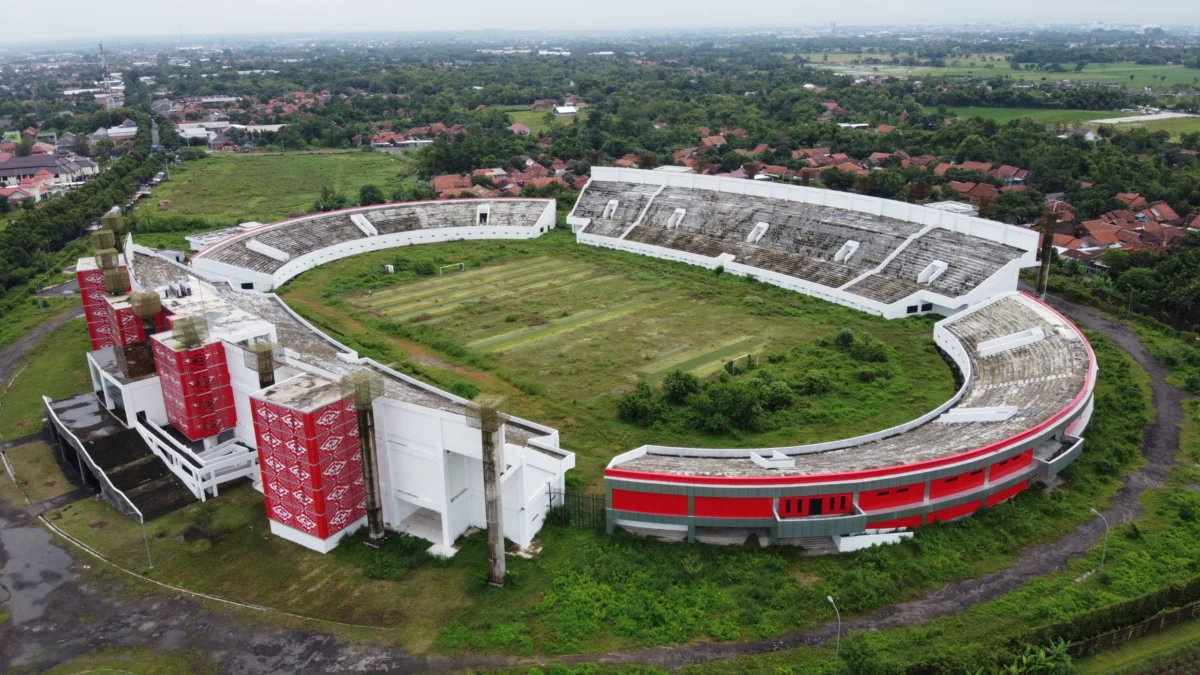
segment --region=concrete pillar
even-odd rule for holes
[[[482,449],[485,507],[489,556],[488,584],[500,588],[504,585],[506,575],[500,479],[500,470],[499,445],[503,439],[501,428],[493,431],[482,429]]]

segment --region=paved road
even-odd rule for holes
[[[111,646],[169,649],[186,646],[205,650],[221,661],[221,672],[236,675],[348,672],[365,673],[443,672],[529,663],[509,657],[467,656],[447,658],[414,657],[397,649],[349,644],[326,633],[278,630],[203,607],[186,598],[158,596],[132,597],[110,582],[99,583],[77,574],[79,565],[98,564],[79,553],[74,567],[66,551],[26,512],[0,501],[0,600],[8,605],[13,617],[0,628],[0,670],[36,660],[40,669]],[[913,624],[952,614],[1015,589],[1030,578],[1053,572],[1094,546],[1104,527],[1097,517],[1057,540],[1025,550],[1012,567],[983,577],[951,583],[916,600],[891,606],[846,623],[846,630],[871,630]],[[1148,466],[1130,476],[1104,513],[1114,524],[1136,517],[1141,511],[1139,497],[1146,489],[1161,485],[1178,446],[1177,423],[1181,420],[1183,394],[1164,382],[1167,373],[1127,329],[1086,308],[1053,299],[1050,303],[1081,325],[1107,335],[1136,359],[1150,374],[1157,416],[1147,429],[1143,450]],[[834,636],[833,624],[771,640],[737,643],[689,645],[555,659],[566,662],[637,663],[674,667],[810,645],[822,645]]]

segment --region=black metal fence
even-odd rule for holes
[[[1180,623],[1200,617],[1200,602],[1180,609],[1148,619],[1137,624],[1097,636],[1093,638],[1069,645],[1068,652],[1076,658],[1098,651],[1114,647],[1123,643],[1166,630]]]
[[[606,504],[604,495],[591,495],[571,490],[550,490],[548,495],[550,510],[547,516],[547,522],[560,525],[597,528],[604,528],[606,520]]]

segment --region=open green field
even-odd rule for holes
[[[295,212],[309,212],[325,186],[357,199],[359,189],[366,184],[376,184],[388,195],[410,172],[410,165],[403,157],[379,151],[322,155],[220,156],[186,162],[172,171],[171,180],[155,188],[151,196],[143,200],[142,212],[173,214],[201,217],[228,224],[250,221],[271,222],[283,219]],[[170,202],[161,211],[155,206],[164,199]]]
[[[17,374],[11,381],[0,383],[0,437],[10,439],[36,432],[41,428],[44,415],[42,394],[58,400],[91,389],[91,380],[84,354],[91,349],[86,324],[82,317],[68,321],[28,354],[16,370]]]
[[[561,430],[565,445],[576,452],[583,483],[595,486],[610,457],[642,444],[769,447],[823,441],[883,429],[919,416],[951,396],[954,379],[930,339],[933,317],[890,322],[753,281],[648,258],[576,245],[569,231],[555,230],[539,239],[516,242],[461,242],[413,247],[335,262],[301,276],[283,288],[283,297],[309,320],[401,369],[414,367],[446,387],[457,381],[510,397],[512,412]],[[793,406],[760,431],[716,436],[691,429],[638,427],[617,419],[617,402],[642,379],[656,386],[667,372],[677,369],[705,377],[720,371],[725,362],[750,353],[781,378],[792,382],[820,370],[832,385],[822,394],[798,397]],[[891,361],[868,367],[817,343],[844,327],[878,338],[890,349]],[[442,265],[464,261],[466,271],[424,277],[414,271],[422,263]],[[383,275],[383,264],[394,264],[401,272]],[[874,378],[876,365],[887,373]]]
[[[1153,121],[1143,123],[1131,122],[1112,126],[1118,130],[1134,127],[1144,128],[1153,131],[1162,130],[1169,131],[1173,140],[1178,140],[1182,134],[1200,132],[1200,117],[1192,117]]]
[[[1075,72],[1073,64],[1064,63],[1065,72],[1056,73],[1031,70],[1012,70],[1008,61],[988,61],[983,58],[950,60],[947,67],[875,65],[852,63],[872,55],[830,53],[827,61],[822,60],[823,54],[801,55],[810,59],[814,67],[827,67],[838,72],[854,75],[877,74],[901,77],[975,77],[988,78],[1001,76],[1010,77],[1017,81],[1040,82],[1054,82],[1064,80],[1122,84],[1128,87],[1200,87],[1200,70],[1188,68],[1182,65],[1141,65],[1131,62],[1122,62],[1106,64],[1089,64],[1080,72]],[[887,60],[891,55],[873,55]]]
[[[546,112],[536,112],[526,109],[516,111],[512,111],[508,112],[508,116],[513,123],[521,123],[530,129],[535,134],[548,130],[556,123],[565,124],[572,124],[575,117],[586,116],[587,111],[581,111],[575,116],[565,116],[561,117],[555,116],[553,123],[546,123]],[[553,111],[549,113],[553,116]]]
[[[959,117],[965,119],[976,117],[993,120],[1000,124],[1005,124],[1013,120],[1028,117],[1036,122],[1069,124],[1079,122],[1085,122],[1089,120],[1120,117],[1120,114],[1107,111],[1073,110],[1046,108],[1014,108],[992,107],[950,107],[949,110]]]

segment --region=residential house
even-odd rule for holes
[[[1120,228],[1099,220],[1091,220],[1080,223],[1076,231],[1076,235],[1092,247],[1111,247],[1116,245],[1121,241],[1117,234]]]
[[[1009,186],[1022,185],[1028,180],[1030,173],[1029,171],[1006,164],[988,172],[989,176],[999,179]]]
[[[445,195],[457,194],[463,190],[471,187],[471,182],[470,177],[463,175],[443,175],[435,177],[428,182],[439,194],[443,199]]]
[[[1130,210],[1136,211],[1145,208],[1148,204],[1147,200],[1139,194],[1133,193],[1119,193],[1115,195],[1118,200],[1126,204]]]
[[[528,136],[531,134],[531,130],[527,127],[519,123],[514,123],[508,127],[508,130],[517,135],[522,136]]]
[[[1147,220],[1166,225],[1170,225],[1174,226],[1182,224],[1183,220],[1165,201],[1158,201],[1149,204],[1141,213]]]
[[[707,148],[712,148],[727,145],[726,139],[721,135],[716,135],[714,136],[709,136],[701,139],[701,146]]]
[[[546,112],[558,106],[558,99],[538,99],[533,102],[530,109],[534,112]]]

